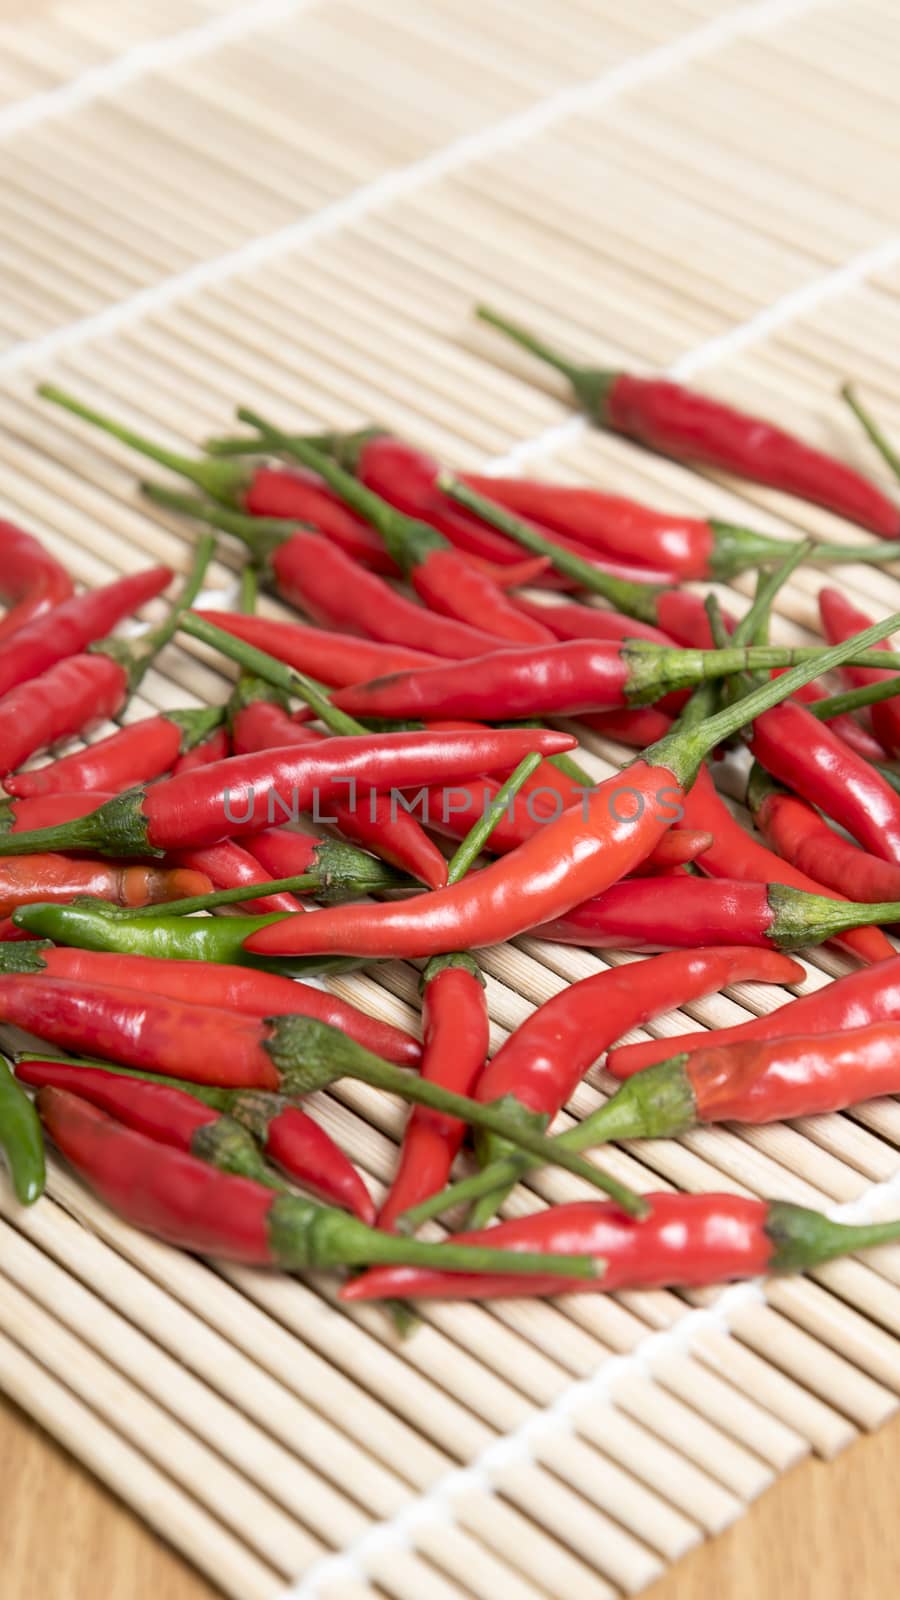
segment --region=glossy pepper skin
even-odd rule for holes
[[[258,1018],[210,1006],[185,1003],[133,989],[53,977],[44,973],[22,974],[0,974],[0,1018],[63,1049],[92,1054],[128,1065],[222,1087],[279,1089],[278,1070],[264,1048],[265,1030]]]
[[[203,619],[315,679],[332,687],[363,681],[383,673],[436,664],[438,658],[433,653],[384,643],[297,622],[275,621],[254,616],[210,610],[197,610],[196,614]]]
[[[224,1113],[252,1131],[266,1155],[302,1186],[327,1203],[339,1205],[369,1224],[374,1220],[375,1206],[357,1170],[330,1137],[310,1116],[278,1095],[244,1094],[225,1090],[187,1091],[173,1083],[145,1080],[91,1066],[51,1060],[28,1060],[17,1063],[17,1078],[35,1088],[52,1087],[73,1093],[146,1137],[204,1158],[203,1141],[194,1136],[218,1122]]]
[[[440,616],[453,617],[503,639],[522,644],[545,641],[551,635],[539,622],[526,618],[498,585],[481,569],[475,567],[436,529],[424,520],[406,516],[331,458],[307,442],[272,433],[273,442],[319,474],[339,497],[377,531],[388,551],[428,608]]]
[[[900,902],[868,906],[825,896],[813,896],[779,883],[759,884],[741,880],[657,877],[625,880],[610,887],[605,893],[570,910],[565,916],[536,928],[537,937],[594,948],[648,950],[741,942],[776,949],[790,949],[820,943],[846,928],[863,924],[867,916],[887,923],[900,917]]]
[[[0,524],[0,597],[9,608],[0,621],[0,642],[8,638],[36,619],[48,613],[70,597],[73,591],[73,584],[68,574],[58,561],[31,535],[4,519]]]
[[[750,1018],[744,1023],[716,1031],[715,1037],[717,1046],[748,1040],[766,1040],[819,1033],[829,1034],[860,1029],[875,1023],[900,1020],[900,958],[892,953],[890,959],[847,975],[810,994],[798,998],[770,1013]],[[708,1043],[708,1033],[701,1031],[620,1046],[610,1052],[606,1066],[617,1077],[628,1077],[677,1053],[692,1053]]]
[[[0,835],[0,853],[30,853],[36,850],[82,848],[120,855],[153,853],[216,844],[223,839],[255,832],[353,792],[353,779],[361,790],[387,791],[494,770],[508,771],[531,749],[550,755],[573,748],[575,739],[546,730],[485,729],[480,731],[432,733],[427,730],[389,734],[329,738],[320,744],[286,748],[233,757],[142,789],[129,790],[78,820],[11,837]]]
[[[869,644],[875,633],[872,629],[747,694],[740,701],[695,726],[682,728],[648,750],[643,759],[596,787],[580,807],[572,807],[513,853],[460,882],[404,904],[322,911],[311,917],[291,918],[253,934],[245,946],[252,955],[340,953],[354,955],[433,955],[502,941],[562,915],[574,906],[611,886],[647,857],[673,822],[684,820],[683,801],[709,751],[812,679],[840,665]]]
[[[780,883],[814,894],[828,894],[828,886],[804,873],[761,843],[742,827],[718,793],[708,769],[703,766],[684,801],[683,826],[713,834],[713,845],[697,859],[697,865],[711,877],[734,879],[755,883]],[[893,948],[883,933],[875,927],[862,927],[835,935],[835,941],[867,963],[881,962],[893,955]]]
[[[282,1194],[233,1170],[245,1163],[257,1172],[259,1163],[238,1124],[224,1130],[224,1139],[204,1142],[205,1161],[182,1150],[170,1148],[125,1127],[79,1097],[60,1089],[44,1088],[36,1100],[45,1129],[67,1160],[96,1194],[127,1221],[182,1248],[247,1264],[277,1266],[287,1271],[379,1261],[403,1261],[484,1271],[503,1263],[504,1257],[489,1247],[473,1253],[452,1243],[438,1245],[396,1237],[368,1227],[356,1218],[293,1194]],[[517,1261],[517,1268],[559,1266],[561,1257],[541,1254]],[[220,1171],[206,1161],[233,1162],[232,1170]],[[593,1275],[591,1262],[572,1257],[586,1274]]]
[[[819,1214],[784,1202],[761,1201],[728,1194],[648,1194],[649,1216],[636,1223],[608,1202],[572,1203],[495,1225],[490,1230],[453,1235],[457,1240],[476,1243],[487,1237],[505,1250],[532,1249],[539,1246],[587,1253],[605,1262],[605,1272],[591,1285],[560,1277],[511,1278],[397,1268],[374,1270],[346,1285],[340,1296],[346,1302],[385,1298],[495,1299],[525,1294],[545,1296],[588,1289],[604,1292],[637,1288],[696,1287],[773,1272],[805,1270],[834,1257],[896,1238],[900,1225],[893,1223],[847,1228]]]
[[[30,855],[0,860],[0,917],[5,917],[21,906],[37,902],[67,902],[81,896],[93,896],[123,907],[141,907],[210,892],[212,885],[209,878],[201,872],[163,866],[120,865],[59,855]]]
[[[16,1198],[21,1205],[32,1205],[40,1196],[45,1186],[45,1168],[43,1140],[39,1118],[31,1102],[21,1089],[4,1058],[0,1056],[0,1149],[5,1157]]]
[[[421,1076],[461,1094],[469,1095],[484,1063],[489,1045],[489,1022],[483,980],[474,962],[467,955],[449,956],[425,971],[422,1010],[423,1042]],[[464,1123],[421,1106],[413,1107],[402,1141],[398,1168],[379,1214],[378,1225],[391,1230],[400,1214],[443,1187],[466,1132]]]
[[[788,552],[785,542],[716,520],[660,511],[626,497],[608,494],[592,487],[570,487],[536,481],[466,474],[463,479],[475,490],[498,501],[513,512],[595,548],[600,554],[671,571],[679,580],[726,578],[758,562],[782,557]]]
[[[479,316],[561,372],[571,382],[579,405],[595,423],[628,436],[655,451],[681,461],[704,464],[780,490],[823,507],[887,539],[900,537],[900,510],[876,485],[840,460],[813,447],[779,427],[670,380],[578,366],[570,362],[519,327],[480,306]]]
[[[747,740],[754,757],[766,771],[845,827],[864,848],[888,861],[900,864],[900,798],[870,764],[859,757],[831,729],[799,704],[792,702],[778,706],[755,721]]]
[[[265,886],[271,879],[269,872],[254,855],[234,840],[226,839],[212,845],[173,852],[173,858],[186,868],[206,874],[215,890],[259,885],[261,891],[259,895],[241,902],[238,913],[249,915],[298,913],[304,909],[301,901],[293,894],[287,891],[265,894]]]
[[[272,974],[229,965],[156,958],[138,955],[103,953],[77,948],[54,948],[48,944],[20,944],[0,957],[0,972],[35,972],[80,984],[142,991],[187,1004],[219,1008],[256,1018],[294,1014],[311,1016],[336,1028],[385,1059],[406,1066],[418,1065],[422,1052],[417,1040],[403,1030],[369,1015],[326,990]]]
[[[824,633],[830,643],[838,642],[868,625],[871,620],[835,588],[823,588],[819,595],[819,607]],[[894,699],[888,699],[871,705],[870,712],[872,728],[878,740],[891,755],[900,754],[900,707]],[[863,687],[895,676],[887,671],[856,666],[843,668],[842,676],[851,687]],[[900,657],[898,657],[898,671],[900,671]]]
[[[0,624],[0,695],[39,675],[67,656],[83,652],[89,644],[106,636],[122,620],[166,588],[174,576],[170,567],[158,566],[116,580],[110,583],[63,600],[51,610],[14,629],[15,636],[5,635]],[[0,556],[5,554],[0,528]]]
[[[898,1092],[900,1077],[900,1024],[882,1022],[846,1033],[735,1041],[721,1045],[714,1040],[689,1054],[670,1057],[631,1078],[567,1140],[572,1149],[608,1139],[673,1136],[695,1125],[725,1121],[755,1125],[838,1111],[879,1096]]]
[[[330,815],[346,838],[372,851],[385,861],[434,888],[446,884],[446,861],[440,850],[428,837],[416,817],[400,806],[395,796],[370,794],[352,795],[350,802],[335,799],[330,802]],[[317,731],[295,723],[289,714],[274,702],[256,701],[238,714],[231,725],[234,754],[246,754],[267,749],[322,742],[327,736]]]
[[[183,752],[212,732],[222,715],[217,709],[167,712],[132,723],[89,747],[34,770],[9,776],[5,782],[6,791],[19,799],[50,793],[72,794],[83,790],[116,793],[135,784],[154,779],[169,771]]]
[[[224,759],[231,753],[229,730],[224,726],[218,728],[212,735],[178,757],[172,768],[172,775],[177,776],[184,772],[191,771]]]
[[[762,786],[762,792],[749,792],[755,823],[771,848],[802,871],[810,873],[834,892],[855,900],[875,902],[900,898],[900,867],[864,851],[836,831],[805,801],[770,784]]]
[[[542,1123],[552,1120],[571,1098],[588,1068],[624,1033],[677,1006],[736,983],[748,981],[787,983],[802,981],[803,968],[783,955],[736,946],[671,953],[604,972],[572,984],[539,1007],[519,1026],[484,1069],[474,1092],[484,1102],[514,1100]],[[479,1142],[484,1166],[506,1153],[501,1143],[489,1137]],[[516,1174],[491,1195],[491,1205],[479,1212],[479,1222],[487,1221]],[[525,1164],[517,1162],[519,1173]]]
[[[128,679],[123,667],[107,655],[82,653],[58,662],[39,677],[20,684],[3,697],[0,708],[0,777],[5,778],[29,758],[65,738],[76,735],[96,721],[114,717],[122,707],[127,695]]]

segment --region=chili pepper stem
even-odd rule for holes
[[[582,1151],[613,1141],[675,1136],[693,1126],[696,1120],[694,1095],[684,1068],[687,1056],[672,1058],[630,1078],[610,1099],[582,1122],[551,1141],[556,1149]],[[496,1195],[501,1186],[517,1179],[532,1164],[527,1157],[520,1155],[488,1165],[478,1176],[481,1182],[471,1184],[468,1195],[460,1196],[461,1183],[454,1192],[446,1190],[442,1210],[464,1198],[476,1201],[467,1226],[477,1228],[493,1217],[497,1204]]]
[[[865,432],[887,465],[898,479],[900,479],[900,454],[891,444],[883,431],[859,399],[852,384],[847,382],[840,388],[840,395],[860,422]]]
[[[103,641],[93,648],[118,660],[128,674],[128,690],[133,693],[156,658],[177,632],[184,613],[190,610],[201,590],[208,567],[215,552],[215,538],[211,535],[204,535],[198,543],[190,571],[180,593],[173,604],[169,614],[159,626],[143,635],[136,643],[115,638]]]
[[[829,720],[840,715],[852,712],[894,697],[900,693],[900,670],[894,679],[887,679],[828,697],[820,701],[811,703],[805,708],[820,720]]]
[[[149,440],[127,426],[101,413],[51,383],[42,383],[36,387],[38,394],[182,477],[187,478],[214,498],[226,504],[240,505],[242,492],[248,481],[247,469],[239,463],[225,460],[192,459]]]
[[[521,347],[552,367],[570,381],[582,407],[590,415],[602,414],[605,409],[608,393],[617,376],[616,370],[588,368],[568,360],[558,351],[526,329],[483,305],[479,305],[474,309],[478,318],[504,334]]]
[[[389,1263],[443,1267],[464,1272],[500,1271],[526,1275],[556,1271],[588,1280],[602,1275],[603,1263],[585,1255],[547,1254],[536,1252],[513,1252],[482,1246],[412,1240],[371,1228],[345,1213],[303,1201],[291,1194],[275,1200],[269,1215],[269,1233],[278,1263],[287,1270],[339,1265],[352,1266]]]
[[[328,1025],[307,1018],[290,1016],[272,1019],[273,1031],[265,1047],[283,1076],[285,1092],[304,1094],[349,1076],[495,1133],[542,1161],[556,1143],[523,1123],[512,1112],[453,1093],[422,1078],[415,1077],[376,1056]],[[645,1211],[644,1203],[632,1191],[576,1156],[562,1151],[561,1165],[611,1195],[629,1214],[639,1216]]]
[[[335,734],[360,734],[368,731],[363,725],[333,705],[326,691],[315,680],[277,660],[260,649],[193,614],[182,616],[178,625],[181,631],[209,645],[240,665],[242,669],[309,705],[323,723]]]
[[[845,1254],[896,1241],[900,1236],[900,1221],[858,1225],[839,1224],[819,1213],[785,1202],[770,1202],[765,1230],[774,1246],[769,1270],[780,1272],[802,1271]]]
[[[276,518],[251,516],[231,505],[206,500],[188,493],[171,490],[154,482],[142,481],[139,486],[143,495],[157,505],[217,528],[240,540],[250,551],[254,562],[265,567],[276,549],[287,541],[296,529],[312,526],[297,519],[285,520]]]

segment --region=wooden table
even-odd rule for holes
[[[881,1600],[896,1589],[900,1573],[900,1536],[896,1516],[897,1481],[900,1470],[900,1417],[876,1435],[865,1439],[832,1463],[806,1462],[778,1483],[730,1531],[692,1553],[644,1597],[649,1600],[753,1600],[770,1593],[783,1600],[845,1600]],[[3,1600],[83,1600],[96,1594],[131,1600],[212,1600],[215,1592],[22,1414],[6,1406],[0,1413],[0,1564]]]

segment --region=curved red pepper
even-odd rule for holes
[[[351,557],[378,572],[396,575],[397,568],[377,534],[348,508],[315,474],[300,467],[291,468],[255,465],[250,468],[238,499],[243,508],[253,517],[270,518],[310,525]]]
[[[537,1115],[552,1118],[568,1102],[588,1068],[625,1032],[680,1005],[740,982],[753,981],[787,984],[802,981],[804,970],[796,961],[775,952],[736,946],[674,952],[606,971],[574,983],[536,1009],[528,1019],[518,1027],[485,1068],[476,1086],[476,1098],[486,1103],[510,1095]]]
[[[64,738],[76,735],[95,721],[114,717],[124,704],[128,691],[128,675],[122,666],[104,653],[74,655],[55,664],[39,677],[20,684],[0,700],[0,777],[5,778],[30,757]]]
[[[489,1022],[483,982],[470,960],[452,957],[424,983],[422,1016],[423,1026],[422,1077],[461,1094],[469,1095],[487,1055],[489,1043]],[[399,1166],[379,1214],[379,1227],[391,1229],[401,1213],[443,1187],[466,1132],[464,1123],[421,1106],[413,1107],[403,1138]]]
[[[744,1023],[716,1031],[715,1038],[718,1045],[749,1039],[767,1039],[852,1030],[879,1021],[900,1020],[900,958],[892,953],[891,959],[849,974],[768,1013],[750,1018]],[[703,1029],[687,1034],[621,1046],[610,1052],[606,1066],[616,1077],[628,1077],[677,1053],[691,1052],[708,1044],[709,1036]]]
[[[881,1022],[845,1033],[734,1042],[720,1046],[714,1042],[690,1054],[683,1068],[693,1096],[698,1122],[734,1121],[756,1124],[834,1112],[879,1096],[900,1092],[900,1023]]]
[[[255,855],[233,840],[224,839],[212,845],[174,852],[174,857],[181,865],[206,874],[216,890],[220,890],[259,885],[262,891],[272,876]],[[298,913],[306,909],[296,896],[286,891],[280,891],[273,894],[263,894],[241,902],[233,908],[240,914]]]
[[[0,640],[5,640],[29,623],[49,612],[72,595],[73,585],[69,575],[57,560],[31,535],[4,519],[0,524],[0,596],[11,608],[0,620]]]
[[[900,864],[900,798],[873,767],[855,754],[832,730],[795,701],[779,705],[756,720],[749,733],[748,743],[755,757],[766,771],[820,808],[849,831],[866,848],[882,858]]]
[[[900,899],[900,866],[869,854],[839,834],[824,821],[818,812],[804,801],[783,791],[774,790],[764,795],[754,810],[754,820],[767,842],[786,860],[846,898],[873,902]]]
[[[65,599],[51,610],[18,627],[14,637],[5,637],[0,624],[0,697],[22,682],[38,676],[65,657],[82,652],[91,643],[109,634],[119,622],[165,589],[175,575],[169,567],[158,566],[116,580],[106,585]],[[0,557],[5,555],[0,529]]]
[[[187,751],[177,759],[172,768],[173,776],[205,766],[224,759],[231,753],[230,736],[227,728],[223,726],[219,728],[208,738]]]
[[[447,880],[447,866],[443,854],[424,832],[420,823],[412,813],[401,808],[395,796],[362,794],[352,803],[330,802],[333,818],[344,835],[433,888],[441,887]],[[232,736],[235,753],[239,754],[324,740],[328,736],[298,725],[279,705],[257,700],[237,714],[232,725]]]

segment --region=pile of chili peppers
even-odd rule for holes
[[[735,474],[810,501],[880,536],[873,545],[800,544],[712,518],[669,514],[593,488],[445,472],[435,460],[380,429],[301,437],[240,409],[252,432],[209,442],[205,455],[176,455],[48,385],[42,395],[187,480],[191,493],[145,484],[150,500],[249,549],[238,610],[193,608],[214,545],[205,531],[191,575],[163,622],[126,642],[114,630],[172,581],[160,567],[82,593],[34,536],[0,523],[0,748],[7,799],[0,801],[0,1020],[40,1040],[41,1049],[0,1060],[0,1138],[18,1200],[32,1204],[44,1188],[44,1134],[91,1188],[128,1221],[184,1248],[270,1268],[351,1268],[343,1299],[460,1298],[702,1284],[805,1267],[900,1236],[900,1222],[852,1228],[774,1198],[633,1192],[588,1153],[612,1140],[676,1136],[702,1122],[759,1123],[842,1109],[900,1089],[900,958],[885,931],[900,923],[900,677],[887,643],[900,614],[875,624],[836,589],[821,590],[823,647],[784,650],[768,642],[768,617],[779,587],[802,560],[832,564],[900,559],[900,506],[872,480],[777,428],[668,381],[579,366],[491,311],[484,319],[564,374],[590,418],[672,458]],[[659,952],[574,982],[533,1011],[492,1056],[482,948],[525,934],[595,949]],[[834,939],[857,965],[827,988],[734,1028],[622,1045],[623,1035],[662,1014],[743,982],[800,985],[806,972],[791,952]],[[55,747],[121,712],[157,653],[178,633],[235,664],[239,674],[227,705],[161,711],[66,752]],[[309,1096],[348,1076],[411,1102],[393,1182],[376,1196]],[[422,1040],[310,980],[391,957],[419,962]],[[512,1185],[553,1162],[603,1195],[495,1223]],[[761,568],[756,600],[740,623],[681,585]],[[623,770],[594,783],[561,716],[635,754]],[[549,1127],[601,1059],[620,1083],[589,1115],[554,1137]],[[748,824],[723,799],[714,780],[724,756],[744,779]],[[257,616],[255,572],[299,617]],[[466,1206],[466,1230],[420,1239],[419,1226]],[[889,465],[897,458],[853,395],[850,403]],[[471,1129],[475,1159],[452,1181]]]

